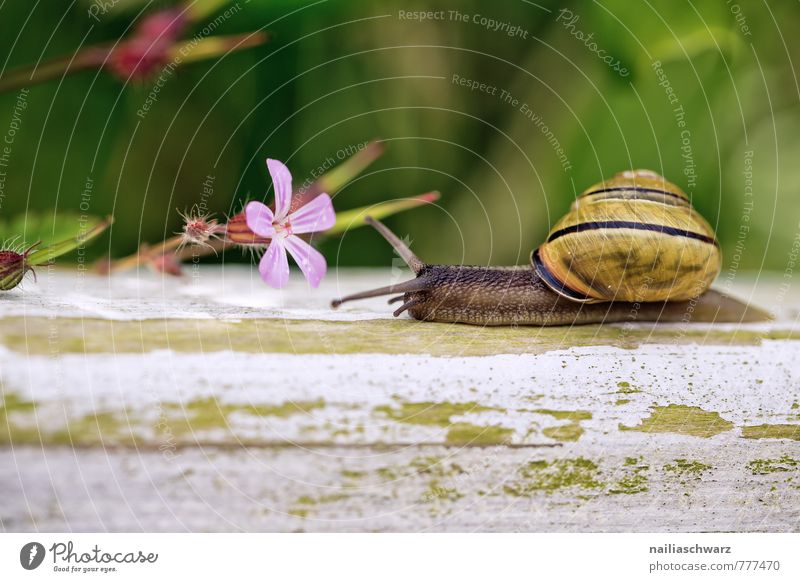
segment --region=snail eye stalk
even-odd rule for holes
[[[401,283],[354,294],[332,301],[331,306],[335,309],[345,302],[393,294],[401,294],[425,291],[430,288],[430,283],[424,274],[420,276],[426,265],[423,261],[419,259],[403,241],[381,222],[371,217],[366,217],[364,221],[374,227],[387,241],[418,277],[414,279]],[[410,302],[402,306],[395,312],[395,316],[412,306]],[[392,301],[398,301],[404,298],[402,296]]]

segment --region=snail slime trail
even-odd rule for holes
[[[470,324],[486,326],[517,325],[545,326],[621,322],[630,321],[632,312],[638,322],[748,322],[769,320],[768,314],[709,288],[721,269],[721,253],[713,229],[692,207],[684,191],[649,169],[622,172],[585,190],[573,204],[569,212],[555,224],[544,243],[531,253],[531,265],[504,267],[482,267],[423,263],[387,226],[371,218],[366,219],[384,237],[417,277],[402,283],[350,295],[332,302],[332,308],[354,300],[394,294],[389,303],[402,303],[394,312],[395,317],[407,311],[414,320]]]

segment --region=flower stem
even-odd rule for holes
[[[72,251],[84,245],[101,234],[110,226],[113,221],[112,217],[109,216],[98,224],[87,230],[80,232],[77,236],[48,246],[40,249],[31,250],[27,257],[26,262],[29,266],[35,266],[50,263],[53,259]]]
[[[168,55],[173,59],[179,58],[183,64],[222,56],[226,53],[257,46],[266,42],[269,38],[268,34],[262,31],[253,31],[255,32],[222,36],[215,36],[199,39],[195,39],[177,43],[170,48]]]
[[[196,0],[187,7],[186,16],[191,21],[199,21],[204,19],[221,8],[221,7],[229,2],[229,0]]]
[[[336,221],[333,227],[321,234],[329,235],[341,233],[353,228],[365,225],[365,217],[370,217],[379,220],[394,214],[419,206],[435,202],[440,198],[440,194],[437,190],[413,197],[400,199],[370,205],[337,213]]]
[[[104,274],[128,270],[136,267],[142,263],[161,256],[178,249],[182,241],[181,235],[175,235],[158,244],[151,246],[147,244],[142,244],[137,252],[133,254],[123,258],[111,261],[99,261],[94,267],[96,271]]]
[[[14,69],[6,73],[0,80],[0,92],[6,92],[29,86],[43,83],[59,77],[94,68],[100,67],[108,55],[110,48],[106,45],[98,45],[78,51],[73,57],[62,57],[41,63],[37,66],[25,66]]]

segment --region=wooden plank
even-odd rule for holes
[[[390,319],[383,301],[332,313],[325,304],[339,289],[310,292],[297,281],[285,295],[262,287],[246,269],[204,270],[186,283],[140,276],[112,280],[54,272],[0,304],[0,459],[0,526],[6,530],[176,530],[586,531],[798,531],[800,525],[800,374],[797,369],[796,300],[782,296],[778,319],[768,324],[741,326],[591,326],[545,330],[530,328],[492,330]],[[398,275],[382,271],[345,273],[334,279],[342,291],[385,284]],[[761,297],[778,292],[761,283]]]
[[[342,447],[319,449],[283,448],[185,448],[168,455],[153,451],[22,447],[0,451],[3,466],[18,468],[19,474],[5,470],[0,478],[0,518],[6,531],[103,531],[713,531],[796,531],[800,522],[800,493],[797,489],[797,469],[779,461],[749,467],[746,460],[754,454],[747,442],[713,443],[709,447],[675,440],[644,450],[636,444],[610,451],[601,444],[578,453],[568,447],[544,449],[405,447],[399,449]],[[787,452],[778,442],[758,442],[758,455],[780,460]],[[687,457],[687,464],[676,464],[676,455]],[[595,467],[589,458],[602,458]]]

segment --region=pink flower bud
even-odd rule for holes
[[[167,254],[162,254],[151,259],[151,266],[158,272],[174,276],[180,276],[182,273],[182,269],[180,264],[172,253]]]
[[[177,39],[183,32],[187,23],[183,14],[184,10],[181,6],[176,8],[170,9],[155,12],[145,17],[138,26],[136,30],[136,36],[141,37],[148,37],[152,39],[156,39],[163,36],[172,40]]]
[[[154,13],[144,18],[129,39],[122,42],[113,50],[108,64],[111,70],[119,77],[125,81],[129,78],[142,79],[153,75],[167,64],[171,55],[171,49],[183,32],[186,26],[186,19],[181,13],[181,9],[170,9]]]

